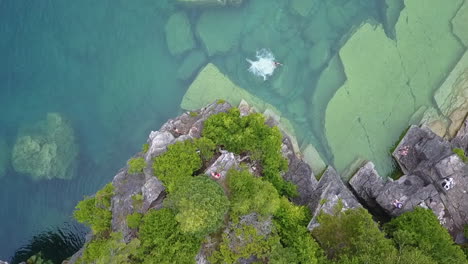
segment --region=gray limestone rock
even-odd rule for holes
[[[162,200],[165,196],[165,188],[160,180],[153,176],[148,176],[150,177],[146,176],[147,179],[141,190],[143,197],[143,202],[142,206],[139,210],[140,213],[145,213],[151,208],[158,208],[162,204]]]
[[[424,127],[411,126],[405,136],[398,145],[392,155],[396,160],[402,170],[406,174],[411,174],[422,161],[427,161],[432,163],[449,155],[452,154],[452,149],[449,143],[438,136],[429,129]]]
[[[132,197],[132,196],[140,193],[145,182],[145,176],[143,173],[139,174],[128,174],[126,170],[122,169],[114,178],[112,182],[114,189],[114,195],[111,200],[112,208],[112,224],[111,222],[112,231],[117,232],[122,232],[125,241],[128,242],[133,238],[135,234],[132,231],[127,225],[126,220],[126,216],[136,211]]]
[[[363,200],[370,208],[374,208],[378,205],[375,200],[379,194],[384,185],[384,181],[382,177],[378,173],[375,168],[375,166],[372,162],[368,162],[358,170],[350,180],[349,183],[352,188],[355,192],[357,196]]]
[[[154,157],[158,156],[166,151],[169,144],[173,143],[175,139],[173,135],[167,131],[163,132],[157,131],[152,131],[149,136],[148,142],[149,146],[149,148],[145,155],[145,161],[150,162]]]
[[[224,181],[226,178],[227,173],[231,168],[235,169],[238,168],[239,164],[238,160],[234,154],[230,152],[224,151],[222,151],[222,153],[211,166],[206,169],[204,173],[208,176],[211,177],[212,173],[219,173],[220,175],[219,179],[218,180]]]
[[[335,169],[329,166],[324,173],[319,181],[316,189],[313,194],[312,200],[309,207],[312,213],[312,218],[308,225],[308,229],[312,230],[320,225],[316,219],[321,212],[329,214],[333,214],[333,209],[341,202],[344,210],[362,207],[353,194],[345,185],[338,174]]]
[[[425,186],[424,181],[420,178],[416,176],[412,175],[408,176],[406,175],[395,181],[390,181],[381,189],[379,194],[376,198],[377,203],[384,209],[386,213],[392,216],[396,216],[413,208],[410,203],[408,203],[412,196]],[[397,208],[396,203],[401,202],[402,208]],[[423,201],[430,197],[423,197],[422,201]]]
[[[425,126],[421,128],[412,126],[397,147],[393,154],[406,175],[395,181],[387,181],[383,187],[379,184],[362,184],[359,177],[370,179],[375,176],[355,176],[350,183],[367,204],[372,207],[372,202],[367,198],[377,194],[376,202],[389,216],[397,216],[418,206],[431,209],[438,218],[441,224],[455,237],[460,236],[463,231],[464,225],[468,223],[468,166],[457,155],[452,152],[452,147],[456,146],[463,148],[466,140],[466,122],[451,143],[438,136]],[[361,195],[366,187],[370,189]]]
[[[463,123],[461,127],[458,131],[455,137],[451,142],[454,148],[460,148],[466,151],[464,152],[467,153],[468,153],[468,117]]]
[[[288,160],[288,170],[283,176],[284,179],[293,183],[297,186],[299,196],[292,199],[295,203],[302,205],[308,205],[311,201],[312,194],[315,189],[317,185],[317,181],[309,165],[301,159],[294,154],[293,146],[291,140],[288,136],[284,135],[283,138],[282,149],[282,153],[284,157]]]

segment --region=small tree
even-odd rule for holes
[[[227,178],[228,186],[231,193],[231,208],[233,216],[239,216],[255,212],[264,216],[272,214],[278,209],[280,203],[279,194],[271,183],[258,178],[253,177],[248,171],[229,170]]]
[[[78,203],[74,212],[74,216],[77,221],[90,226],[90,227],[95,235],[101,234],[109,230],[111,222],[112,217],[111,208],[111,198],[113,195],[113,187],[111,183],[108,183],[104,188],[97,192],[95,196],[86,198]]]
[[[418,207],[414,211],[405,213],[393,219],[388,223],[384,227],[395,243],[400,250],[413,249],[417,249],[423,252],[423,254],[429,256],[438,263],[445,264],[456,264],[461,263],[466,264],[467,262],[461,248],[455,245],[447,230],[441,226],[435,214],[430,210]]]
[[[140,157],[138,158],[134,158],[130,159],[128,163],[129,167],[128,172],[131,174],[135,174],[142,173],[144,168],[146,167],[146,162],[144,158]]]
[[[190,177],[187,181],[180,183],[173,192],[168,195],[166,202],[167,206],[174,209],[176,213],[175,219],[180,223],[180,228],[182,232],[196,235],[203,236],[217,230],[221,225],[229,206],[229,202],[222,189],[218,183],[204,176]]]

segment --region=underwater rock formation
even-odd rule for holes
[[[34,125],[26,128],[20,132],[12,152],[12,163],[13,167],[17,172],[27,174],[34,180],[58,178],[61,179],[71,179],[74,175],[75,164],[78,151],[78,147],[75,141],[74,131],[67,120],[57,113],[48,113],[46,120],[41,121]]]
[[[465,0],[463,4],[458,11],[455,17],[453,18],[452,22],[453,28],[453,32],[467,48],[468,46],[468,22],[467,24],[468,18],[468,2]]]
[[[9,150],[7,145],[6,140],[0,137],[0,178],[2,178],[5,174],[7,170],[9,164],[9,160],[10,150]]]
[[[435,93],[434,98],[441,114],[448,119],[449,123],[447,129],[446,134],[449,138],[453,138],[456,132],[460,127],[468,113],[468,51],[463,56],[441,86]]]
[[[165,27],[167,45],[169,50],[172,55],[179,55],[194,48],[195,44],[192,31],[191,30],[191,26],[187,16],[184,12],[178,12],[171,15]]]
[[[396,42],[388,38],[381,27],[364,23],[340,50],[340,54],[347,80],[329,103],[326,112],[325,124],[327,140],[334,155],[336,168],[341,171],[353,161],[357,154],[368,160],[373,160],[378,170],[385,176],[391,172],[391,162],[386,157],[392,141],[397,139],[400,133],[406,126],[412,114],[422,105],[430,105],[433,92],[462,55],[464,48],[452,33],[450,23],[461,4],[460,0],[449,2],[412,0],[405,2],[405,6],[396,25]],[[398,108],[398,115],[391,114]],[[342,133],[342,129],[347,129],[349,133]],[[426,33],[429,27],[432,34]],[[347,149],[355,150],[352,154]],[[439,18],[436,22],[433,17]],[[419,46],[418,43],[427,43]]]
[[[237,6],[241,4],[242,4],[243,0],[177,0],[178,2],[188,6]]]
[[[244,24],[243,16],[235,10],[225,9],[227,10],[208,10],[202,13],[196,25],[197,36],[201,39],[206,49],[209,56],[217,55],[228,52],[230,50],[238,43]]]
[[[207,57],[204,52],[203,52],[199,50],[194,50],[189,53],[184,59],[182,63],[177,72],[177,78],[181,79],[182,80],[187,80],[193,76],[199,68],[205,64],[207,60]]]

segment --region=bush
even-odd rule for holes
[[[282,156],[281,152],[282,136],[277,127],[272,128],[266,125],[264,116],[261,114],[252,114],[248,116],[241,117],[238,108],[232,108],[226,113],[220,113],[210,116],[204,123],[203,135],[211,140],[217,145],[223,146],[228,150],[235,153],[240,154],[244,152],[249,152],[252,158],[258,159],[262,162],[263,170],[263,176],[272,183],[281,195],[293,196],[297,195],[296,186],[291,183],[284,180],[280,173],[287,170],[287,162]]]
[[[113,187],[111,183],[108,183],[104,188],[97,192],[95,196],[86,198],[82,201],[79,202],[75,209],[74,214],[74,218],[79,222],[88,225],[92,230],[94,235],[98,235],[103,234],[109,230],[112,218],[111,207],[111,198],[113,195]]]
[[[254,212],[264,216],[272,214],[278,209],[280,201],[279,196],[273,185],[269,182],[263,181],[262,179],[253,177],[248,171],[229,170],[227,178],[228,187],[231,194],[231,214],[233,218]]]
[[[203,161],[209,161],[213,157],[216,146],[214,142],[207,138],[206,138],[203,137],[198,139],[194,142],[199,152],[199,154]]]
[[[158,210],[150,210],[143,218],[143,220],[139,230],[139,237],[141,241],[141,246],[138,250],[136,257],[139,261],[136,262],[147,264],[152,263],[156,264],[163,263],[195,263],[195,257],[199,251],[201,242],[200,238],[187,234],[183,234],[180,230],[178,222],[175,219],[175,215],[170,209],[165,208]]]
[[[393,245],[391,240],[385,238],[385,234],[380,230],[376,222],[374,222],[371,215],[364,208],[354,209],[349,209],[343,212],[342,207],[338,204],[333,215],[321,213],[318,218],[320,225],[313,230],[312,233],[324,250],[329,259],[339,260],[339,263],[386,263],[391,264],[396,263],[396,250]]]
[[[106,264],[110,263],[117,264],[124,264],[131,263],[130,256],[136,253],[141,241],[137,239],[133,239],[130,243],[126,244],[123,240],[123,237],[121,233],[112,233],[108,239],[103,239],[101,238],[93,240],[85,246],[84,252],[78,261],[78,263],[83,264],[93,263],[98,264]]]
[[[129,167],[128,171],[130,174],[134,174],[143,173],[143,170],[146,166],[146,162],[144,158],[140,157],[138,158],[134,158],[130,159],[128,163]]]
[[[459,148],[454,148],[452,151],[456,154],[457,154],[458,158],[459,156],[460,158],[463,162],[468,163],[468,158],[465,153],[463,149]]]
[[[393,219],[388,223],[384,227],[399,249],[418,249],[425,255],[429,256],[435,261],[442,264],[449,263],[455,264],[460,263],[467,263],[464,255],[462,251],[453,241],[446,229],[441,226],[437,218],[432,211],[418,207],[414,211],[405,213]]]
[[[281,247],[278,247],[272,257],[273,259],[271,263],[291,263],[314,264],[319,263],[322,258],[322,252],[319,246],[311,236],[306,226],[310,220],[310,213],[308,208],[303,206],[297,206],[288,201],[285,197],[282,197],[280,201],[280,205],[277,211],[275,212],[273,220],[277,231],[280,237]]]
[[[279,244],[278,236],[274,234],[268,237],[258,234],[256,228],[250,225],[243,224],[238,228],[234,228],[235,236],[229,236],[223,232],[222,241],[219,246],[219,250],[215,251],[208,259],[211,263],[218,263],[229,264],[238,263],[239,259],[247,259],[252,256],[265,261],[266,259],[271,253],[274,246]]]
[[[182,142],[176,142],[175,144],[168,146],[168,150],[163,155],[159,156],[154,160],[153,167],[154,174],[162,181],[169,193],[173,191],[178,184],[189,179],[195,171],[201,168],[202,164],[201,158],[197,152],[197,147],[190,139]]]
[[[173,208],[176,214],[175,218],[180,225],[180,230],[184,233],[188,233],[202,237],[216,230],[222,225],[225,213],[227,212],[229,205],[229,201],[218,183],[204,176],[197,176],[179,184],[172,193],[169,194],[165,202],[168,207]]]
[[[135,229],[138,228],[141,222],[142,216],[142,214],[137,212],[135,212],[132,214],[127,215],[127,219],[126,217],[128,227]]]
[[[149,145],[150,144],[147,143],[143,144],[142,149],[143,154],[144,153],[147,153],[149,149]]]

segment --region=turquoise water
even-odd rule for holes
[[[28,250],[34,253],[44,239],[31,240],[35,235],[62,227],[66,230],[72,221],[71,214],[76,203],[85,195],[92,194],[110,180],[132,154],[139,151],[149,132],[156,129],[169,118],[177,116],[182,110],[179,105],[195,74],[184,80],[177,78],[179,69],[188,53],[172,56],[166,44],[165,26],[170,15],[181,10],[187,15],[192,31],[197,31],[197,22],[204,12],[216,13],[209,37],[215,41],[232,41],[230,50],[210,55],[207,61],[212,62],[236,84],[277,107],[293,124],[300,143],[313,143],[327,163],[333,163],[334,154],[328,145],[324,124],[327,104],[346,79],[337,53],[357,27],[366,20],[375,25],[382,24],[388,37],[394,38],[394,24],[403,5],[401,0],[392,10],[393,19],[384,19],[386,12],[385,1],[367,0],[246,0],[242,6],[220,9],[191,9],[172,5],[170,0],[40,0],[0,0],[0,149],[4,140],[10,153],[22,129],[46,118],[47,113],[57,112],[71,123],[79,150],[74,178],[70,180],[57,179],[33,181],[28,175],[17,173],[10,164],[5,175],[0,178],[2,189],[0,196],[0,259],[10,259],[18,248],[30,244],[18,254],[26,257]],[[284,78],[263,82],[248,73],[245,58],[253,56],[259,48],[269,48],[286,67],[281,70],[289,72]],[[195,33],[194,51],[207,53],[198,33]],[[388,156],[382,163],[389,162]]]

